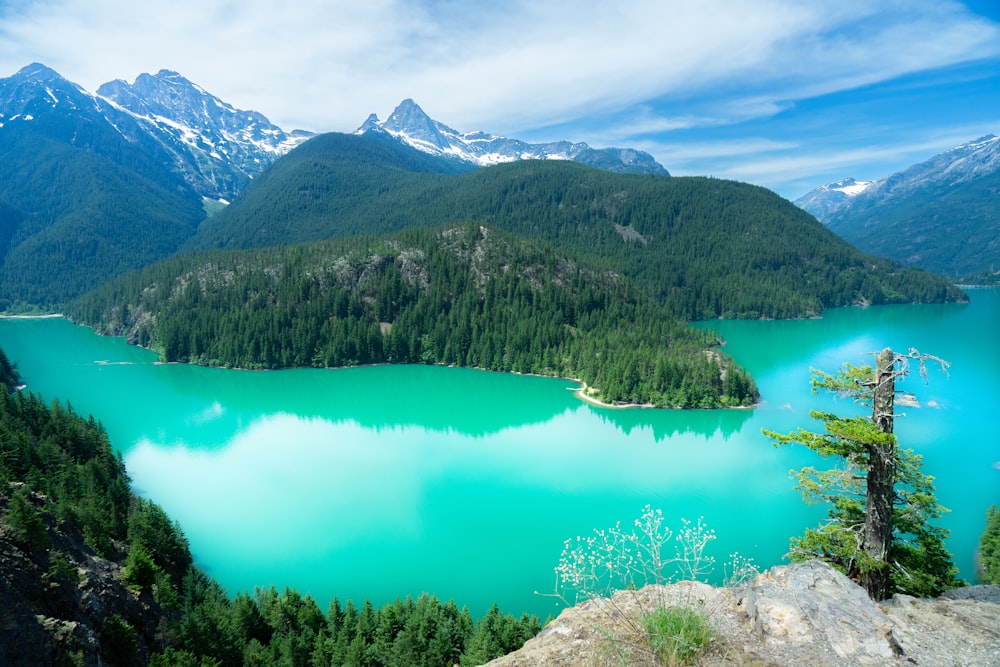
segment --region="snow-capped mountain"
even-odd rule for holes
[[[140,74],[132,85],[118,79],[98,87],[97,94],[135,117],[147,132],[161,141],[166,149],[175,155],[177,163],[197,190],[206,195],[230,199],[254,176],[276,159],[310,137],[312,133],[301,131],[287,133],[256,111],[239,110],[173,71],[160,70],[156,75]]]
[[[904,170],[874,181],[860,181],[850,178],[816,188],[793,202],[825,223],[839,209],[871,206],[873,202],[884,202],[904,197],[919,191],[943,186],[952,187],[1000,171],[1000,137],[990,134],[947,150],[923,162],[911,166]]]
[[[129,145],[180,174],[197,193],[210,198],[231,199],[257,174],[279,157],[312,135],[301,131],[286,133],[257,112],[238,110],[174,72],[162,70],[155,75],[141,74],[132,85],[120,80],[100,85],[97,94],[90,93],[46,66],[35,63],[0,81],[0,126],[34,121],[38,133],[53,133],[62,140],[78,144],[92,140],[95,132],[102,136],[109,130],[125,139]]]
[[[35,63],[23,68],[12,77],[0,79],[0,127],[13,123],[34,121],[36,117],[46,116],[61,103],[85,113],[100,114],[100,108],[94,99],[80,87],[65,80],[54,71],[43,65]]]
[[[627,173],[646,173],[668,175],[668,171],[646,152],[628,148],[615,148],[595,149],[584,143],[574,143],[567,141],[537,144],[501,137],[484,132],[460,132],[432,119],[410,98],[400,103],[385,122],[372,113],[356,131],[356,135],[371,132],[385,132],[403,143],[426,153],[448,157],[481,166],[527,159],[554,159],[575,161],[609,171]]]
[[[131,115],[42,65],[34,64],[0,81],[0,225],[0,306],[21,303],[62,303],[115,276],[168,255],[195,232],[204,215],[203,198],[183,177],[172,154]]]
[[[834,211],[847,203],[854,197],[863,193],[874,181],[860,181],[849,177],[836,182],[818,187],[793,202],[822,221]]]
[[[847,195],[851,185],[837,189],[837,183],[817,188],[794,203],[812,213],[832,230],[863,250],[890,257],[956,278],[996,271],[1000,264],[1000,137],[990,134],[950,149],[903,170],[872,182],[852,196]]]

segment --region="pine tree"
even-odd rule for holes
[[[876,355],[876,367],[847,365],[836,375],[813,370],[813,390],[824,389],[848,397],[872,409],[871,417],[845,417],[814,411],[810,415],[824,422],[824,433],[820,434],[801,429],[786,435],[763,430],[776,444],[801,443],[824,457],[835,456],[842,465],[825,471],[808,466],[795,474],[806,503],[829,502],[829,521],[790,541],[792,560],[824,559],[863,585],[871,598],[881,601],[896,591],[918,596],[934,596],[961,583],[943,542],[948,532],[929,523],[946,512],[934,496],[933,478],[921,472],[922,458],[909,450],[899,449],[893,430],[895,381],[907,374],[910,360],[919,362],[922,375],[926,375],[925,361],[936,360],[946,369],[948,363],[912,350],[902,355],[887,348]]]

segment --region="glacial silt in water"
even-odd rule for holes
[[[988,505],[1000,503],[1000,451],[996,380],[1000,375],[1000,290],[974,290],[971,304],[837,309],[814,321],[704,323],[725,335],[728,351],[757,378],[765,402],[751,411],[598,410],[575,399],[568,381],[426,366],[384,366],[354,369],[253,372],[155,364],[155,355],[60,320],[0,320],[0,345],[18,365],[31,391],[70,402],[76,411],[98,417],[125,458],[135,489],[159,502],[184,527],[197,562],[232,592],[268,585],[295,587],[325,603],[334,596],[379,603],[427,591],[483,614],[495,600],[504,611],[555,612],[552,600],[532,593],[552,591],[555,567],[565,539],[635,518],[646,503],[663,509],[673,527],[702,516],[715,533],[716,576],[730,552],[738,551],[765,566],[780,563],[790,537],[821,520],[824,509],[803,505],[787,472],[817,460],[802,448],[773,448],[759,430],[818,426],[807,415],[813,407],[845,413],[859,409],[847,401],[809,394],[809,367],[835,370],[842,362],[868,363],[868,354],[887,345],[933,353],[953,363],[948,376],[931,369],[927,385],[915,374],[902,385],[922,402],[895,424],[902,444],[924,455],[926,470],[936,477],[939,500],[952,510],[941,523],[953,531],[949,544],[966,579],[973,576],[973,554]]]

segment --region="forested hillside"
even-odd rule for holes
[[[82,127],[71,143],[29,128],[0,132],[0,310],[27,305],[52,307],[117,276],[171,254],[194,233],[204,214],[200,199],[177,177],[130,146],[120,137],[108,137],[92,128]]]
[[[1000,189],[1000,171],[963,182],[928,183],[922,188],[900,193],[881,199],[873,192],[871,197],[862,197],[830,215],[827,223],[830,229],[867,251],[898,258],[907,264],[918,265],[950,278],[968,280],[974,276],[993,274],[992,282],[996,282],[1000,264],[1000,215],[997,208],[997,194]]]
[[[301,366],[331,367],[385,362],[432,363],[580,378],[599,389],[604,401],[694,407],[750,404],[758,398],[754,384],[727,356],[712,348],[718,343],[713,334],[688,327],[620,275],[558,253],[547,245],[474,224],[440,230],[414,229],[395,236],[181,256],[126,277],[74,303],[68,311],[79,321],[159,351],[165,360],[253,368]]]
[[[443,603],[432,595],[401,599],[377,609],[369,602],[333,601],[325,614],[314,599],[291,589],[260,588],[229,597],[219,584],[194,566],[183,531],[154,503],[132,495],[122,458],[114,453],[100,422],[76,415],[69,406],[5,389],[19,382],[14,370],[0,349],[0,435],[0,582],[4,583],[0,615],[0,665],[149,665],[166,666],[319,665],[426,666],[478,665],[516,649],[541,629],[538,617],[503,615],[495,606],[479,622],[452,601]]]
[[[748,317],[800,317],[819,313],[824,308],[858,303],[935,302],[962,298],[962,293],[934,276],[862,254],[817,222],[813,217],[768,190],[750,185],[713,179],[614,174],[564,161],[526,161],[499,165],[455,176],[399,170],[407,150],[374,137],[330,134],[313,138],[277,162],[224,212],[206,221],[189,247],[258,247],[471,221],[546,240],[560,250],[605,266],[635,280],[640,287],[684,319]]]

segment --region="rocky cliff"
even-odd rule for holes
[[[691,605],[705,611],[719,638],[699,654],[696,665],[777,667],[792,666],[836,667],[853,665],[1000,666],[1000,586],[977,586],[954,590],[934,601],[898,595],[879,605],[869,599],[863,589],[825,563],[815,561],[775,568],[733,588],[716,588],[695,581],[619,592],[609,599],[596,599],[565,610],[520,650],[488,663],[490,667],[572,666],[618,664],[652,664],[639,616],[658,605]]]
[[[7,525],[0,524],[0,665],[12,667],[23,665],[122,665],[147,664],[152,652],[163,648],[157,640],[165,616],[149,592],[139,593],[125,585],[123,568],[120,564],[100,557],[84,544],[83,536],[69,524],[52,516],[49,504],[44,496],[32,493],[27,497],[44,524],[26,541]],[[0,515],[4,514],[11,499],[10,493],[0,492]]]

